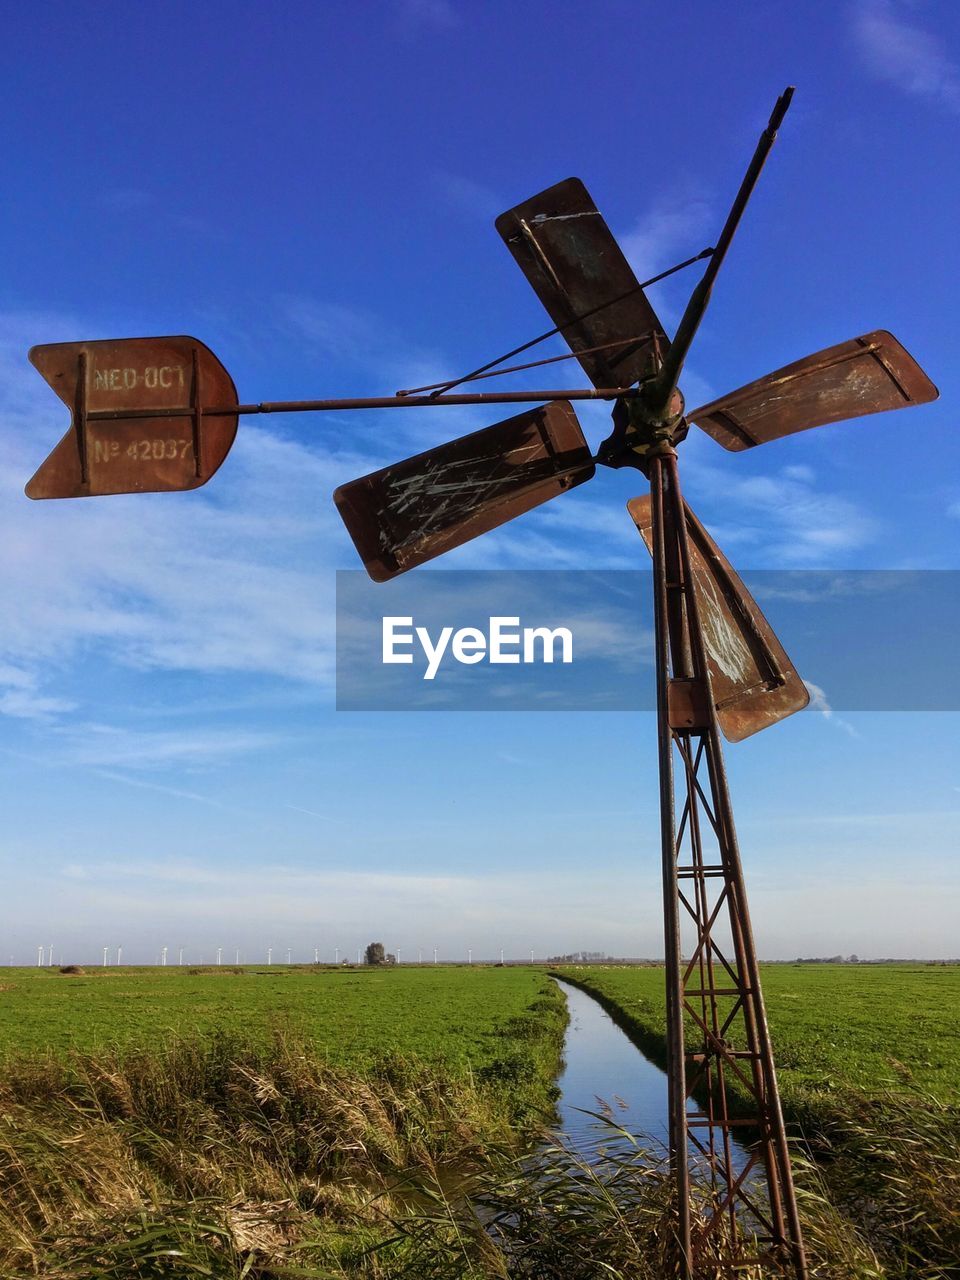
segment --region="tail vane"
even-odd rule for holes
[[[221,465],[236,437],[238,396],[231,376],[207,346],[188,335],[50,344],[31,348],[30,361],[72,411],[72,426],[26,485],[26,496],[36,499],[92,496],[137,492],[179,491],[203,486]]]

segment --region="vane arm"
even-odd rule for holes
[[[710,299],[713,284],[778,132],[795,90],[789,85],[778,99],[766,128],[763,132],[703,276],[692,294],[658,376],[651,385],[646,398],[648,408],[655,414],[665,412],[677,385],[682,367]]]
[[[193,407],[128,408],[88,411],[85,416],[85,422],[120,420],[174,418],[210,417],[275,413],[351,410],[499,403],[505,404],[581,400],[614,400],[634,397],[640,394],[636,388],[591,388],[566,390],[537,390],[520,392],[477,393],[436,396],[374,397],[343,399],[329,399],[203,406],[199,410]]]

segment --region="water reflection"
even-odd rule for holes
[[[560,1116],[560,1131],[567,1136],[568,1145],[587,1160],[595,1159],[600,1150],[609,1151],[634,1146],[625,1139],[618,1140],[613,1129],[588,1113],[602,1113],[640,1140],[655,1158],[665,1155],[668,1139],[667,1074],[643,1055],[592,996],[562,980],[554,979],[566,997],[570,1019],[564,1046],[565,1066],[557,1082],[562,1094],[556,1106]],[[732,1165],[738,1173],[748,1162],[748,1153],[739,1143],[732,1143]],[[698,1103],[688,1102],[690,1110],[698,1110]]]
[[[562,1093],[557,1105],[561,1131],[568,1137],[570,1145],[587,1159],[596,1155],[598,1147],[610,1150],[613,1131],[585,1112],[611,1112],[613,1121],[633,1134],[639,1134],[655,1154],[663,1154],[667,1140],[667,1081],[665,1073],[645,1057],[598,1003],[580,989],[555,978],[566,997],[570,1019],[564,1047],[565,1066],[557,1082]]]

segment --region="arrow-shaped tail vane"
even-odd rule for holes
[[[73,425],[27,484],[26,495],[35,499],[194,489],[204,484],[220,466],[233,443],[237,428],[237,392],[229,373],[205,345],[192,337],[176,336],[51,344],[32,348],[29,359],[72,411]],[[218,406],[220,413],[204,412]]]

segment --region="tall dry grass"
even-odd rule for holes
[[[134,1280],[202,1276],[234,1280],[403,1280],[662,1280],[671,1273],[672,1244],[669,1181],[661,1163],[617,1129],[603,1161],[588,1164],[554,1141],[521,1152],[503,1104],[503,1082],[447,1078],[415,1062],[387,1058],[362,1075],[332,1068],[300,1040],[282,1036],[263,1049],[222,1037],[122,1055],[107,1053],[9,1067],[0,1083],[0,1276],[5,1280]],[[801,1204],[814,1275],[825,1280],[937,1280],[958,1274],[960,1169],[957,1114],[944,1108],[919,1111],[891,1099],[849,1115],[831,1136],[833,1159],[822,1167],[797,1161]],[[516,1069],[508,1060],[493,1076]]]

